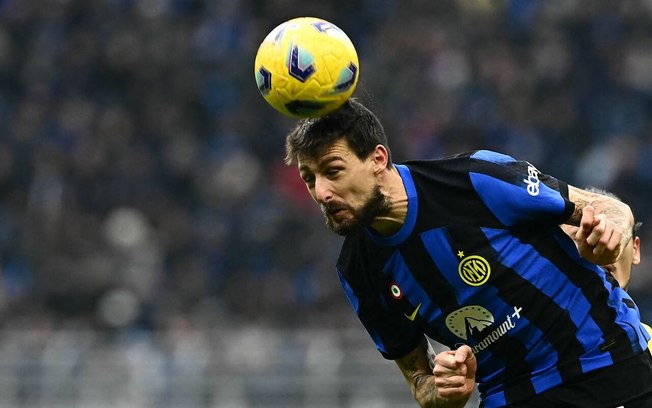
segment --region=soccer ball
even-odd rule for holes
[[[354,45],[345,33],[335,25],[322,19],[311,17],[301,17],[289,20],[279,25],[268,34],[260,46],[256,55],[254,68],[257,87],[264,98],[273,108],[286,115],[297,118],[315,117],[322,116],[340,107],[353,93],[357,85],[359,74],[359,61]]]

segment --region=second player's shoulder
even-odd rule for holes
[[[652,327],[644,323],[642,323],[642,325],[647,332],[651,338],[648,342],[648,351],[651,355],[652,353]]]
[[[652,327],[651,327],[648,325],[644,323],[642,323],[642,325],[651,337],[652,337]]]

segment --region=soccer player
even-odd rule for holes
[[[596,265],[615,263],[630,237],[634,220],[630,208],[622,202],[600,194],[585,191],[541,172],[530,163],[491,151],[477,151],[430,161],[410,161],[400,165],[393,164],[384,129],[376,116],[356,100],[349,100],[339,110],[320,118],[300,120],[286,138],[286,163],[295,163],[312,197],[321,208],[329,228],[345,237],[337,264],[337,273],[349,301],[381,354],[397,363],[419,405],[426,407],[464,407],[478,382],[482,407],[652,407],[652,358],[646,350],[649,337],[640,324],[638,308],[626,292],[608,285],[605,271]],[[575,243],[557,226],[564,223],[579,226]],[[433,356],[429,338],[451,348]]]
[[[641,246],[641,242],[638,231],[643,223],[636,222],[632,230],[631,238],[625,245],[621,255],[617,261],[612,264],[602,266],[611,274],[618,284],[623,290],[627,291],[630,281],[633,267],[640,264],[641,258],[640,250]],[[587,187],[585,190],[606,195],[619,201],[621,199],[612,193],[592,187]],[[563,224],[562,228],[570,237],[574,239],[578,227],[571,225]],[[652,338],[652,328],[649,325],[642,323],[643,326]],[[648,349],[652,354],[652,339],[648,342]]]

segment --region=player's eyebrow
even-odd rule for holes
[[[328,164],[335,161],[344,161],[346,160],[342,157],[338,155],[332,155],[334,156],[330,156],[326,157],[317,163],[317,168],[322,168]],[[306,164],[301,164],[298,169],[300,172],[311,171],[310,167]]]
[[[318,163],[319,167],[323,167],[328,164],[335,161],[344,161],[346,160],[342,157],[337,155],[332,155],[334,156],[327,157]]]

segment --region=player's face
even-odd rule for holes
[[[370,225],[377,216],[384,214],[389,210],[389,201],[381,192],[376,177],[378,165],[374,162],[373,155],[366,159],[361,160],[353,153],[344,139],[340,139],[328,148],[319,157],[298,157],[299,172],[313,198],[320,206],[326,220],[327,226],[335,232],[341,235],[346,235],[362,227]]]
[[[612,273],[623,289],[627,289],[631,278],[631,273],[633,265],[636,265],[640,263],[640,237],[633,237],[626,245],[619,259],[613,264],[608,265],[603,268]]]
[[[618,282],[620,287],[627,290],[631,277],[632,266],[640,264],[640,238],[637,236],[629,240],[620,257],[615,263],[609,265],[603,266],[604,269],[611,273]],[[573,238],[579,227],[564,224],[560,227],[572,238]]]

